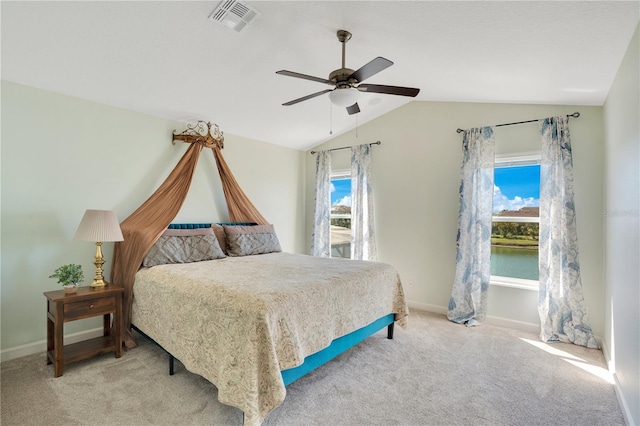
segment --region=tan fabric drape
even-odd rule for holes
[[[124,287],[123,310],[123,339],[126,347],[131,348],[137,346],[131,334],[131,313],[134,278],[146,254],[180,210],[189,189],[202,147],[200,144],[191,144],[172,172],[156,191],[135,211],[121,223],[124,241],[115,243],[111,273],[111,283]]]
[[[269,223],[254,206],[240,187],[223,157],[220,149],[217,146],[212,148],[213,153],[222,183],[230,221],[235,222],[254,222],[260,224],[267,224]]]
[[[133,298],[133,287],[135,275],[147,253],[178,213],[186,197],[203,145],[199,143],[192,143],[169,176],[153,194],[135,211],[120,224],[125,241],[115,243],[111,273],[111,282],[124,288],[123,309],[123,341],[128,349],[136,346],[131,330],[131,314]],[[221,154],[220,150],[217,146],[212,148],[222,183],[231,222],[255,222],[261,224],[268,224],[265,218],[261,215],[242,190],[238,184]]]

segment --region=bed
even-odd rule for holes
[[[190,371],[204,377],[217,387],[219,401],[243,410],[245,425],[260,424],[268,414],[284,401],[288,384],[374,333],[386,327],[392,332],[394,321],[404,328],[408,311],[400,279],[394,267],[384,263],[322,258],[274,251],[266,253],[224,256],[220,258],[182,263],[160,264],[141,268],[136,275],[133,291],[132,324],[177,359]],[[225,226],[227,233],[247,231],[254,238],[264,228],[246,226],[229,228]]]

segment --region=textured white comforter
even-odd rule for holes
[[[307,356],[325,348],[335,339],[362,327],[389,313],[395,313],[399,325],[404,327],[408,311],[400,279],[394,267],[384,263],[322,258],[285,253],[273,253],[184,264],[161,265],[139,271],[135,277],[132,323],[182,362],[188,370],[204,377],[218,387],[219,402],[240,408],[245,413],[245,424],[259,424],[269,412],[282,403],[286,394],[280,371],[300,365]]]

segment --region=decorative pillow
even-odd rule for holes
[[[273,225],[239,226],[223,226],[226,236],[227,252],[229,256],[243,256],[278,252],[282,251],[280,244],[275,232]]]
[[[212,228],[201,228],[197,229],[167,229],[152,247],[143,260],[143,267],[150,267],[163,264],[188,263],[209,260],[218,259],[226,257],[222,251]]]
[[[224,229],[221,225],[217,224],[212,224],[211,226],[216,237],[217,237],[219,245],[223,253],[227,253],[227,247],[225,233]]]

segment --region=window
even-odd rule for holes
[[[491,258],[491,284],[523,288],[537,289],[539,276],[538,259],[540,181],[540,155],[524,155],[516,157],[497,157],[494,172],[494,187]]]
[[[351,238],[351,172],[335,172],[331,176],[331,257],[351,258],[350,242]]]

